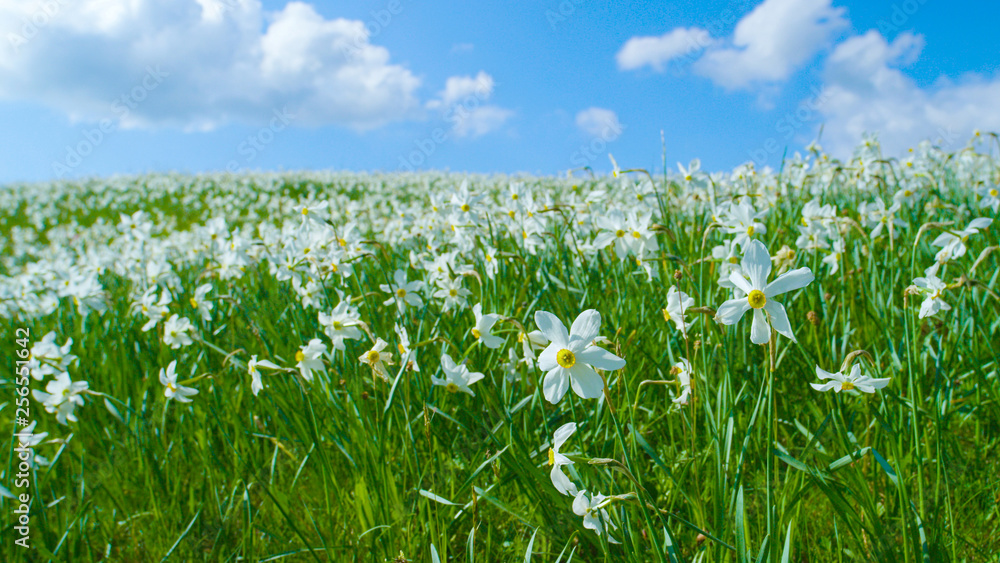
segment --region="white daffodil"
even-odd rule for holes
[[[71,363],[78,360],[77,356],[69,353],[74,339],[68,338],[63,346],[59,346],[56,342],[56,332],[49,332],[43,338],[32,345],[26,365],[31,376],[37,381],[41,381],[48,375],[54,375],[61,372],[67,371]]]
[[[608,497],[601,494],[591,495],[585,490],[577,492],[572,506],[575,514],[583,517],[583,524],[585,528],[592,530],[600,536],[607,534],[608,541],[612,543],[621,543],[615,540],[605,528],[605,524],[612,528],[617,529],[617,527],[611,522],[610,517],[606,509],[602,507]]]
[[[676,328],[686,336],[686,332],[691,323],[685,322],[684,318],[686,311],[694,305],[694,299],[690,297],[685,293],[676,289],[676,287],[672,286],[668,289],[667,300],[667,305],[662,311],[665,321],[674,323]]]
[[[728,300],[720,306],[715,317],[721,324],[732,325],[738,322],[748,310],[753,309],[753,318],[751,330],[751,341],[755,344],[767,344],[770,340],[770,329],[764,313],[766,311],[771,324],[778,333],[795,340],[785,308],[779,303],[773,300],[775,296],[804,287],[813,281],[814,277],[810,269],[806,267],[787,272],[768,284],[767,279],[771,270],[771,258],[764,244],[756,240],[748,243],[742,262],[743,271],[749,275],[749,281],[739,274],[734,273],[730,275],[731,282],[747,296]]]
[[[822,262],[830,267],[829,275],[836,274],[839,270],[841,259],[845,251],[845,243],[844,239],[838,239],[833,242],[832,248],[829,254],[823,258]]]
[[[397,335],[399,339],[398,350],[400,354],[401,364],[411,371],[420,372],[420,369],[417,360],[416,350],[412,348],[406,328],[398,324],[394,324],[394,331]]]
[[[499,348],[503,345],[504,339],[492,334],[492,328],[502,317],[496,314],[482,314],[482,304],[476,304],[472,309],[475,316],[475,325],[471,330],[472,335],[480,342],[488,348],[493,349]]]
[[[148,331],[155,327],[160,321],[168,317],[171,300],[170,293],[166,290],[162,291],[158,300],[156,299],[155,286],[146,291],[140,299],[137,305],[140,312],[147,317],[148,321],[143,325],[142,330],[144,332]]]
[[[442,354],[441,361],[441,368],[445,375],[444,379],[431,376],[432,384],[438,386],[444,386],[447,391],[454,393],[461,391],[475,397],[475,393],[470,389],[470,385],[477,382],[485,377],[483,373],[477,372],[471,372],[464,363],[458,364],[447,354]]]
[[[74,412],[75,406],[84,404],[83,393],[89,389],[89,383],[85,381],[72,381],[67,372],[61,372],[52,380],[48,382],[45,392],[36,389],[32,391],[34,398],[42,404],[48,413],[55,413],[58,422],[63,425],[77,421]]]
[[[173,349],[177,349],[181,347],[190,345],[193,341],[188,332],[194,328],[190,320],[185,317],[179,317],[176,313],[168,319],[164,325],[163,342],[168,345]]]
[[[344,339],[361,339],[362,333],[358,326],[360,322],[360,316],[355,308],[350,306],[347,300],[343,300],[328,314],[321,312],[317,315],[319,322],[324,328],[325,334],[331,339],[334,350],[346,350]]]
[[[924,277],[916,278],[914,282],[919,294],[925,296],[920,309],[919,318],[923,318],[934,315],[941,311],[951,310],[951,306],[944,301],[942,297],[942,293],[947,287],[945,283],[936,276],[931,275]]]
[[[190,300],[191,305],[199,314],[203,321],[207,322],[211,320],[211,312],[214,304],[206,299],[207,295],[212,289],[212,285],[207,283],[200,286],[196,289],[195,294]]]
[[[372,370],[374,374],[385,381],[389,381],[389,376],[385,366],[393,364],[391,352],[383,352],[389,344],[379,337],[373,347],[358,358],[361,363],[369,366]]]
[[[256,396],[264,387],[259,369],[261,367],[271,369],[280,369],[278,366],[271,362],[266,360],[257,361],[257,355],[253,355],[248,363],[248,372],[251,376],[252,380],[251,385],[252,392]]]
[[[296,366],[305,380],[312,381],[314,371],[320,371],[324,369],[323,358],[327,351],[326,346],[319,338],[312,338],[307,345],[302,346],[295,354]]]
[[[423,302],[418,292],[422,290],[424,285],[422,281],[416,281],[408,282],[406,272],[400,269],[395,271],[393,277],[393,284],[380,284],[381,291],[391,294],[389,298],[383,302],[383,306],[395,303],[400,313],[405,309],[407,305],[419,308],[423,306]]]
[[[177,383],[177,375],[175,371],[177,360],[173,360],[167,367],[165,371],[162,367],[159,373],[159,380],[161,384],[165,386],[164,394],[167,399],[174,399],[182,403],[187,403],[192,401],[189,397],[198,394],[198,390],[193,388],[182,386]]]
[[[844,391],[853,395],[859,395],[859,392],[872,393],[887,386],[891,378],[874,379],[866,375],[861,375],[861,368],[860,364],[855,364],[847,376],[840,372],[830,373],[823,370],[817,365],[816,370],[817,378],[824,380],[832,380],[822,384],[809,383],[815,390],[823,392],[833,390],[837,393]]]
[[[766,212],[757,212],[753,205],[745,199],[738,205],[731,207],[728,214],[721,221],[723,229],[726,233],[734,235],[733,243],[744,249],[746,245],[754,235],[766,234],[766,226],[758,220],[764,216]]]
[[[971,221],[965,229],[954,232],[945,232],[938,236],[931,244],[942,249],[935,256],[937,263],[942,264],[952,259],[962,257],[967,251],[966,243],[969,237],[989,227],[992,222],[992,218],[976,218]]]
[[[671,373],[675,375],[681,388],[681,392],[679,396],[671,401],[675,404],[684,405],[688,404],[688,400],[691,392],[691,382],[692,368],[690,363],[686,358],[682,358],[671,368]]]
[[[473,294],[462,286],[462,281],[461,276],[453,278],[444,278],[438,281],[438,285],[440,289],[432,295],[436,298],[444,300],[443,307],[444,312],[447,312],[454,308],[462,309],[468,306],[467,297]]]
[[[995,214],[1000,210],[1000,186],[996,185],[992,185],[988,186],[984,185],[977,188],[975,191],[981,198],[979,205],[982,209],[991,208]]]
[[[604,380],[594,369],[613,371],[623,368],[626,364],[625,360],[608,351],[593,344],[598,335],[601,320],[600,313],[592,309],[581,313],[573,323],[569,334],[563,323],[554,315],[545,311],[537,311],[534,316],[537,326],[550,343],[541,353],[538,360],[539,368],[546,373],[543,383],[543,392],[546,399],[554,404],[561,400],[571,385],[577,396],[587,399],[601,398],[604,387]]]
[[[577,488],[568,477],[560,468],[566,465],[572,465],[574,462],[559,451],[571,435],[576,431],[577,427],[575,422],[570,422],[559,427],[554,433],[552,446],[548,451],[548,464],[552,466],[550,477],[554,487],[563,495],[572,496],[576,496],[578,492]]]

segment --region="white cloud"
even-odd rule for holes
[[[425,103],[428,109],[439,111],[445,120],[452,124],[452,131],[458,137],[478,137],[500,128],[510,118],[514,115],[513,111],[494,105],[487,104],[493,94],[495,83],[491,75],[481,70],[476,76],[455,76],[447,79],[444,90],[438,93],[438,97]]]
[[[616,56],[618,68],[623,71],[637,69],[647,65],[658,72],[663,72],[665,64],[674,59],[699,52],[713,45],[715,41],[706,30],[695,27],[690,28],[677,28],[660,36],[638,36],[630,38],[619,51]]]
[[[732,40],[732,47],[708,50],[694,65],[695,72],[728,89],[746,89],[761,83],[778,82],[788,78],[792,72],[810,60],[818,52],[829,45],[836,35],[849,26],[844,8],[834,8],[829,0],[766,0],[737,23]]]
[[[454,115],[454,121],[453,131],[457,137],[478,137],[498,129],[514,115],[513,111],[494,105],[488,105],[472,108],[464,115],[458,110]]]
[[[864,35],[851,38],[838,45],[827,61],[824,70],[824,87],[819,110],[825,121],[822,143],[827,150],[838,156],[848,156],[861,139],[863,133],[877,133],[886,155],[897,156],[924,139],[961,143],[968,139],[975,129],[1000,131],[1000,77],[967,76],[957,83],[942,78],[929,88],[922,89],[898,68],[915,60],[924,45],[922,36],[902,32],[891,44],[877,31],[871,30]]]
[[[623,128],[616,113],[608,109],[596,107],[591,107],[577,113],[575,121],[578,128],[587,135],[595,137],[608,138],[615,138],[622,132]]]
[[[74,0],[46,0],[40,1],[0,0],[0,99],[35,101],[64,112],[75,120],[118,119],[123,127],[168,126],[205,130],[227,122],[265,123],[275,110],[288,109],[298,125],[315,126],[334,124],[362,130],[417,116],[423,111],[416,93],[422,81],[407,68],[391,62],[387,49],[370,43],[364,22],[344,19],[325,19],[308,3],[291,2],[278,12],[265,12],[258,0]],[[152,89],[142,85],[152,70],[161,80]],[[130,96],[139,91],[142,101]]]

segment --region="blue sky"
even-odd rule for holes
[[[298,2],[241,0],[0,0],[0,182],[163,171],[330,169],[368,170],[447,169],[457,171],[557,174],[586,165],[607,172],[610,151],[623,166],[661,170],[661,129],[664,135],[668,167],[699,157],[707,170],[728,169],[747,161],[777,167],[783,154],[801,150],[823,129],[820,145],[837,156],[847,156],[864,132],[877,132],[888,154],[898,154],[925,137],[959,149],[975,128],[1000,132],[1000,40],[995,32],[1000,3],[917,0],[874,2],[811,0],[633,2],[626,9],[584,0],[555,0],[472,3],[445,1]]]

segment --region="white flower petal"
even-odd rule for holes
[[[814,275],[808,267],[803,267],[792,271],[786,272],[767,285],[764,291],[766,297],[768,298],[801,288],[811,283],[814,279]]]
[[[575,422],[570,422],[559,427],[554,433],[553,441],[555,450],[558,451],[561,447],[576,430],[577,426]]]
[[[783,305],[775,301],[769,299],[766,303],[764,309],[769,314],[771,326],[780,334],[787,337],[794,342],[796,340],[789,321],[787,314]]]
[[[736,287],[743,291],[744,293],[749,294],[753,288],[746,278],[742,277],[744,276],[735,269],[729,273],[729,278],[730,282]]]
[[[593,309],[589,309],[580,314],[573,323],[569,335],[578,337],[585,342],[589,343],[595,339],[598,335],[600,327],[601,319],[600,313]]]
[[[545,311],[536,311],[534,316],[536,325],[549,341],[564,347],[570,339],[565,326],[555,315]]]
[[[586,349],[577,355],[577,361],[582,363],[591,365],[595,368],[607,371],[614,371],[622,368],[626,365],[626,361],[609,351],[597,346],[591,346]]]
[[[763,311],[759,309],[755,309],[753,312],[753,318],[751,330],[751,342],[755,344],[765,344],[769,342],[770,338],[770,328],[765,318]]]
[[[742,260],[742,269],[749,275],[752,286],[757,289],[762,289],[766,286],[768,277],[771,270],[771,257],[763,243],[757,240],[752,240],[747,247]]]
[[[543,381],[543,395],[550,403],[555,404],[560,401],[568,390],[570,385],[570,379],[569,375],[565,369],[557,366],[556,368],[547,372]]]
[[[568,369],[572,387],[575,393],[582,398],[587,399],[595,399],[600,398],[603,394],[604,386],[604,382],[600,375],[590,367],[579,363],[569,370]]]
[[[725,325],[732,325],[738,322],[742,317],[751,307],[747,298],[739,298],[726,301],[719,307],[715,316],[716,320]]]

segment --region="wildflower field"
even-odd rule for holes
[[[998,247],[1000,139],[983,133],[953,153],[922,143],[904,159],[883,158],[877,140],[867,139],[846,162],[828,157],[816,145],[772,171],[745,165],[727,173],[706,173],[696,161],[659,174],[619,168],[610,176],[518,177],[423,173],[367,174],[325,172],[142,176],[0,187],[2,359],[0,422],[14,433],[0,457],[1,561],[596,561],[671,562],[996,561],[1000,548],[1000,253]]]

